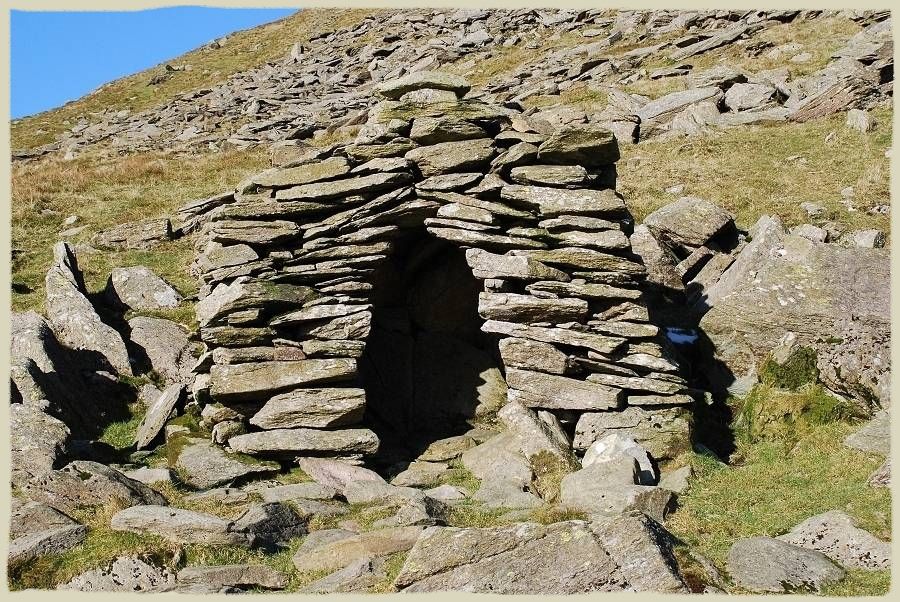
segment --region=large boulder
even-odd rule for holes
[[[712,343],[718,364],[707,368],[715,386],[727,387],[735,379],[751,373],[788,332],[794,333],[797,344],[815,349],[820,377],[832,390],[855,399],[866,407],[889,405],[890,349],[890,288],[889,251],[882,249],[843,248],[836,245],[813,242],[803,237],[786,234],[777,218],[763,216],[751,231],[751,239],[728,270],[706,291],[705,302],[711,308],[701,320],[700,327]]]
[[[676,569],[671,553],[671,543],[664,529],[647,517],[621,517],[610,521],[588,523],[581,521],[567,521],[546,526],[533,523],[522,523],[508,527],[476,528],[432,527],[424,531],[411,551],[394,584],[404,592],[459,591],[474,593],[529,594],[570,594],[606,591],[634,591],[685,592],[686,588]]]
[[[173,321],[152,317],[138,316],[129,320],[130,333],[129,337],[133,345],[137,347],[138,354],[146,357],[147,368],[151,368],[168,382],[187,382],[191,376],[191,370],[196,361],[192,352],[193,348],[189,339],[189,333],[181,326]],[[138,356],[138,360],[145,359]]]
[[[465,78],[451,73],[432,71],[419,71],[403,77],[381,83],[376,89],[379,94],[386,98],[395,100],[410,92],[426,89],[435,90],[443,90],[452,92],[458,97],[462,97],[470,90],[471,86]]]
[[[20,486],[31,479],[54,470],[65,455],[71,435],[69,428],[61,421],[47,414],[38,406],[16,403],[10,405],[11,420],[10,425],[10,454],[11,480],[14,486]]]
[[[462,453],[462,465],[481,480],[481,485],[473,498],[491,507],[520,508],[533,508],[541,505],[541,500],[530,491],[534,474],[530,464],[522,451],[520,439],[512,432],[506,431],[492,437],[483,443]]]
[[[171,309],[177,307],[183,300],[182,296],[171,286],[146,266],[134,266],[113,268],[107,281],[106,294],[111,302],[120,304],[132,310],[150,310]]]
[[[890,569],[891,559],[891,543],[880,540],[870,533],[856,526],[852,518],[842,511],[834,510],[810,518],[797,525],[788,533],[777,538],[782,541],[808,549],[819,551],[846,568],[855,569],[878,570]]]
[[[818,551],[810,550],[768,537],[753,537],[736,541],[729,550],[727,562],[729,573],[737,585],[745,589],[756,592],[791,593],[801,591],[819,592],[823,586],[841,580],[846,572],[835,564],[826,556]]]
[[[718,234],[734,226],[733,216],[722,208],[708,201],[695,197],[683,197],[653,212],[644,219],[644,223],[657,239],[687,254],[693,249],[702,246]]]
[[[181,384],[173,384],[166,388],[149,406],[135,434],[134,441],[136,449],[140,450],[149,447],[161,432],[166,422],[176,409],[177,404],[181,399],[184,388]]]
[[[132,375],[132,370],[124,340],[116,330],[103,322],[87,297],[87,293],[74,250],[65,241],[54,245],[54,262],[45,278],[47,315],[55,333],[65,345],[91,357],[98,366],[107,364],[122,374]]]
[[[377,485],[383,485],[387,482],[379,475],[373,471],[338,460],[325,458],[305,457],[298,460],[299,467],[308,475],[321,485],[335,490],[342,495],[351,484],[357,482],[373,483]]]
[[[82,507],[118,503],[120,507],[147,504],[166,505],[165,497],[141,482],[129,478],[117,470],[96,462],[78,460],[62,468],[31,479],[21,489],[23,495],[34,501],[40,501],[63,512],[70,513]]]
[[[68,582],[59,586],[58,589],[88,592],[158,592],[174,585],[176,580],[175,574],[167,568],[152,564],[145,559],[133,556],[123,556],[116,559],[108,565],[79,574]]]
[[[293,557],[293,563],[299,572],[333,572],[363,558],[375,558],[406,551],[413,547],[424,527],[409,526],[376,530],[357,534],[349,532],[340,532],[333,535],[326,533],[329,537],[308,538]]]

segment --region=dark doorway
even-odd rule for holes
[[[454,245],[431,236],[422,228],[398,241],[392,257],[381,265],[373,277],[373,324],[360,365],[362,380],[367,393],[367,423],[379,436],[382,441],[377,460],[389,464],[411,460],[435,440],[464,433],[479,418],[493,413],[506,402],[506,388],[495,338],[479,330],[483,321],[477,314],[478,296],[483,284],[473,276],[462,251]]]

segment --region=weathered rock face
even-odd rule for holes
[[[33,478],[22,487],[22,493],[28,498],[34,501],[40,501],[63,512],[72,512],[83,506],[92,506],[110,503],[114,501],[120,504],[131,506],[143,504],[166,504],[166,498],[139,481],[127,477],[120,472],[97,462],[83,461],[75,461],[58,470]]]
[[[777,538],[782,541],[805,548],[821,552],[844,567],[871,570],[889,569],[891,560],[890,543],[880,540],[870,533],[855,526],[851,517],[840,511],[830,511],[810,518],[798,525],[788,533]]]
[[[640,288],[647,270],[631,253],[629,212],[615,189],[616,136],[606,128],[537,126],[518,112],[463,97],[469,88],[457,76],[424,71],[378,86],[386,100],[371,110],[354,144],[339,145],[248,179],[230,196],[220,195],[206,216],[192,208],[192,219],[205,221],[197,265],[202,283],[198,313],[201,339],[210,347],[209,394],[215,402],[252,408],[245,433],[227,436],[231,449],[255,455],[304,455],[414,457],[432,441],[464,433],[467,419],[494,413],[511,400],[517,404],[505,415],[520,433],[521,451],[532,463],[542,452],[573,468],[572,446],[556,414],[568,412],[567,420],[600,412],[638,411],[629,429],[665,413],[668,437],[654,433],[655,450],[670,458],[690,423],[674,415],[693,401],[675,363],[665,358],[659,328],[651,326]],[[524,461],[527,473],[483,486],[481,498],[530,506],[538,500],[530,490],[532,468]],[[698,246],[733,223],[713,207],[692,203],[684,221],[694,227],[714,213],[718,221],[679,244]],[[586,448],[605,431],[597,424],[579,429],[579,449]],[[529,445],[530,434],[540,433],[541,444]]]
[[[131,375],[132,371],[124,341],[119,333],[110,326],[102,322],[87,297],[82,277],[74,250],[67,243],[58,243],[54,248],[54,264],[48,272],[46,278],[47,314],[54,331],[64,344],[73,349],[97,356],[95,362],[99,365],[105,363],[124,375]]]
[[[787,332],[795,333],[797,344],[815,349],[821,378],[829,388],[855,399],[866,408],[889,405],[890,339],[889,253],[881,249],[849,249],[785,233],[776,218],[763,217],[751,231],[751,240],[715,284],[707,290],[705,304],[711,307],[699,324],[715,347],[716,356],[734,375],[720,375],[729,380],[744,375],[760,362]]]
[[[509,527],[474,529],[431,527],[421,534],[395,581],[395,586],[406,592],[421,592],[451,590],[475,593],[530,594],[570,594],[603,591],[638,591],[683,592],[686,588],[673,568],[670,546],[658,525],[648,518],[622,517],[609,521],[590,523],[571,521],[544,526],[533,523],[524,523]]]
[[[843,578],[845,571],[835,564],[826,556],[818,551],[810,550],[768,537],[755,537],[736,541],[728,553],[728,570],[737,585],[750,591],[784,593],[799,591],[819,591],[823,586]]]
[[[171,308],[177,307],[182,301],[182,296],[170,285],[145,266],[114,268],[111,272],[107,283],[106,294],[110,301],[119,303],[132,310],[151,310]]]

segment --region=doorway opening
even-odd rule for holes
[[[477,313],[478,296],[483,284],[472,275],[462,250],[450,243],[436,238],[420,228],[397,241],[392,256],[380,265],[373,276],[373,324],[359,367],[367,397],[366,424],[380,436],[381,444],[375,462],[384,466],[409,461],[419,455],[432,441],[465,433],[478,418],[492,414],[506,402],[506,388],[496,337],[481,331],[482,320]]]

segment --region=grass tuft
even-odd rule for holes
[[[855,427],[842,421],[810,427],[796,444],[767,440],[751,443],[738,441],[738,453],[744,461],[738,466],[728,466],[693,457],[695,476],[688,491],[679,498],[679,509],[667,519],[666,527],[686,544],[714,562],[720,570],[725,571],[728,550],[737,539],[755,536],[778,536],[811,516],[837,508],[854,517],[860,527],[883,539],[891,539],[890,491],[868,487],[868,475],[879,466],[882,459],[844,447],[841,442]]]

